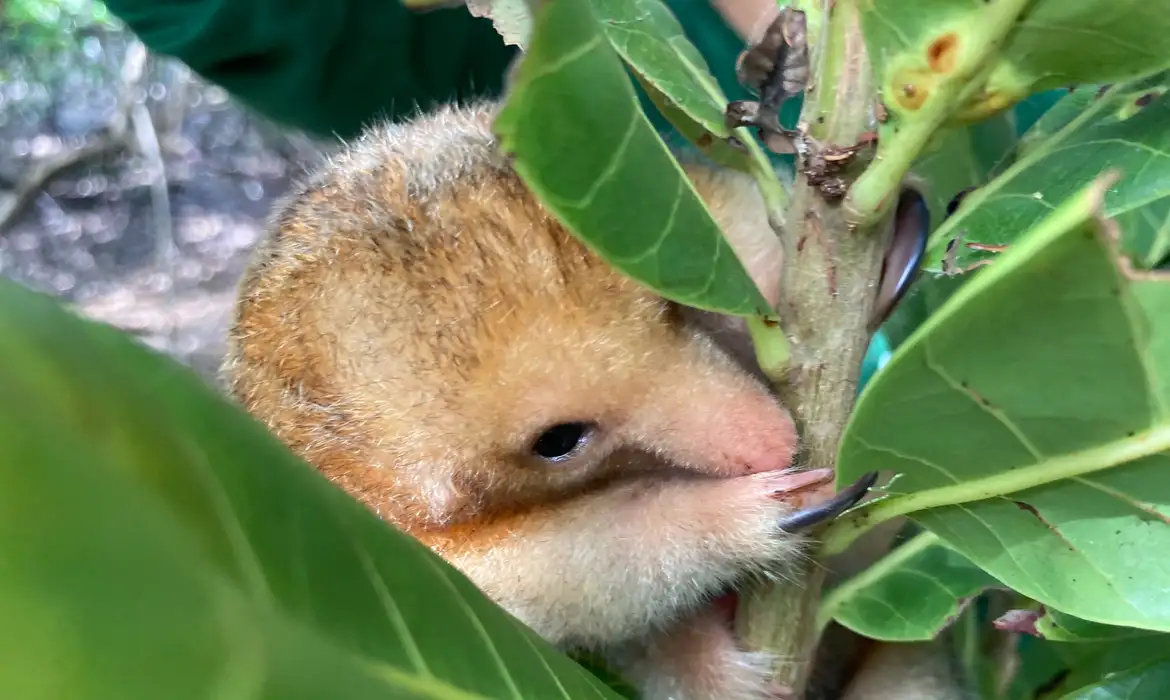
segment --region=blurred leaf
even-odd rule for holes
[[[1147,639],[1135,639],[1095,644],[1072,644],[1046,641],[1028,637],[1020,638],[1020,672],[1007,697],[1013,700],[1052,700],[1134,698],[1162,698],[1166,687],[1165,669],[1170,662],[1170,635],[1155,635]]]
[[[1053,693],[1060,694],[1060,686],[1070,675],[1071,669],[1067,655],[1062,653],[1067,648],[1075,645],[1057,644],[1025,635],[1016,635],[1011,638],[1015,641],[1015,651],[1017,658],[1016,669],[1003,693],[990,697],[1001,697],[1007,700],[1045,700],[1053,697]],[[1083,645],[1079,651],[1084,651]]]
[[[1063,700],[1164,700],[1166,689],[1170,687],[1170,659],[1164,661],[1113,673],[1092,684],[1085,686],[1063,696]]]
[[[1126,235],[1123,239],[1126,252],[1134,256],[1143,268],[1152,269],[1161,264],[1170,254],[1170,196],[1166,196],[1141,207],[1134,208],[1119,214],[1116,218]]]
[[[47,297],[0,279],[0,552],[0,615],[5,627],[0,639],[0,697],[33,700],[66,698],[144,700],[220,697],[300,699],[471,698],[617,698],[596,679],[488,600],[468,580],[412,538],[381,521],[278,443],[266,430],[180,365],[133,343],[122,332],[73,317]]]
[[[1030,155],[1034,148],[1044,146],[1046,141],[1062,131],[1087,110],[1105,97],[1105,91],[1112,86],[1104,85],[1087,84],[1078,86],[1055,104],[1037,120],[1021,137],[1019,145],[1019,156]],[[1107,105],[1098,105],[1094,111],[1106,110]]]
[[[575,234],[617,268],[669,298],[691,306],[738,315],[771,315],[771,310],[688,179],[644,115],[618,55],[609,46],[587,0],[551,0],[541,5],[530,45],[515,71],[506,104],[495,122],[503,151],[513,156],[513,166],[546,207]]]
[[[929,532],[923,532],[895,549],[871,567],[827,593],[822,602],[820,616],[824,623],[831,619],[865,637],[894,642],[928,641],[932,639],[953,621],[974,596],[986,589],[1000,585],[993,578],[939,541],[938,537]]]
[[[830,541],[857,524],[906,513],[1004,584],[1046,605],[1095,622],[1160,630],[1170,629],[1170,564],[1150,552],[1170,551],[1170,357],[1170,276],[1130,280],[1094,216],[1107,181],[1101,180],[1066,202],[990,265],[978,271],[900,349],[863,392],[842,443],[837,476],[845,484],[876,468],[900,473],[886,497],[833,524],[824,536]]]
[[[528,0],[465,0],[468,11],[474,16],[490,18],[494,27],[506,43],[523,47],[531,35],[532,27],[532,18]],[[434,4],[433,0],[403,0],[408,7],[425,7],[430,4]],[[447,0],[440,0],[439,4],[447,4]]]
[[[1123,179],[1106,194],[1106,215],[1118,217],[1123,226],[1125,250],[1143,257],[1166,235],[1159,236],[1170,197],[1170,95],[1160,96],[1141,107],[1136,107],[1143,94],[1153,94],[1167,76],[1119,86],[1101,100],[1092,89],[1074,91],[1042,117],[1022,141],[1022,156],[1003,175],[968,196],[961,207],[932,237],[925,265],[937,271],[949,241],[962,231],[962,241],[1004,246],[1049,214],[1057,203],[1063,201],[1108,168],[1120,169]],[[955,262],[964,267],[987,255],[959,244]]]
[[[1012,111],[1015,133],[1019,136],[1030,130],[1037,121],[1046,114],[1062,99],[1067,95],[1072,88],[1062,87],[1032,95],[1015,106]]]

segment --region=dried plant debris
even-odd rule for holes
[[[767,28],[761,38],[739,56],[736,67],[738,79],[742,85],[759,96],[759,101],[744,100],[731,102],[726,109],[726,123],[729,128],[755,127],[760,138],[768,149],[776,153],[791,154],[796,152],[794,141],[797,133],[780,126],[779,113],[785,101],[805,89],[809,76],[809,61],[805,13],[785,6]]]

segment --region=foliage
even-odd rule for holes
[[[72,33],[81,28],[112,25],[113,21],[104,4],[95,0],[6,0],[0,7],[0,25],[11,37],[20,42],[19,47],[22,51],[68,46],[76,40]]]
[[[0,610],[4,625],[0,696],[15,698],[193,698],[216,694],[261,698],[617,698],[605,686],[486,599],[468,580],[412,538],[388,526],[309,467],[186,368],[138,345],[114,329],[75,318],[46,297],[0,279],[0,381],[5,397],[0,413]]]
[[[1163,157],[1170,134],[1161,70],[1167,65],[1166,15],[1139,3],[1066,2],[914,3],[890,0],[865,4],[861,19],[867,48],[879,60],[878,88],[890,114],[880,126],[877,156],[844,203],[865,219],[870,201],[882,201],[906,171],[926,181],[933,219],[944,222],[948,200],[961,190],[977,187],[953,217],[933,229],[923,276],[889,325],[901,348],[863,394],[840,450],[839,479],[844,484],[875,468],[899,474],[884,498],[855,511],[828,532],[828,548],[843,548],[859,533],[886,518],[907,515],[926,530],[872,569],[827,595],[821,614],[869,636],[889,640],[929,639],[953,622],[981,590],[1010,588],[1066,618],[1150,630],[1138,643],[1158,644],[1170,621],[1161,593],[1170,583],[1155,553],[1170,535],[1170,492],[1161,487],[1166,440],[1164,379],[1170,348],[1162,339],[1170,290],[1163,279],[1143,273],[1170,253],[1165,200],[1170,161]],[[660,60],[695,65],[686,50],[635,53],[624,38],[639,37],[644,48],[670,43],[655,11],[618,13],[610,3],[594,0],[595,38],[619,26],[609,45],[641,82],[664,73]],[[723,136],[703,100],[715,98],[701,81],[677,80],[650,95],[697,145],[707,150]],[[555,57],[533,50],[519,69],[548,77],[544,91],[586,103],[593,94],[589,74],[560,72],[570,52]],[[1162,658],[1119,675],[1084,676],[1060,686],[1069,698],[1109,692],[1163,672]],[[599,121],[580,117],[562,132],[529,133],[545,147],[582,151],[605,140]],[[1040,91],[1071,84],[1077,87],[1021,136],[1010,108]],[[588,241],[660,239],[637,226],[584,226],[575,230]],[[560,28],[548,5],[537,11],[531,46],[554,37]],[[510,95],[512,112],[539,109],[541,95],[517,90]],[[546,176],[552,168],[520,152],[516,160],[532,181]],[[646,181],[671,182],[669,167],[637,162]],[[680,236],[657,247],[661,259],[687,254]],[[718,276],[709,299],[742,283]],[[656,277],[627,266],[626,271],[670,295]],[[1070,36],[1090,36],[1101,50],[1087,53]],[[986,247],[1010,244],[1008,252],[989,258]],[[982,260],[995,260],[962,276],[954,273]],[[610,205],[598,189],[597,208]]]
[[[594,18],[588,3],[556,2],[545,4],[535,20],[534,38],[513,77],[510,100],[495,124],[504,151],[515,156],[515,166],[546,206],[616,267],[678,301],[693,306],[742,315],[770,315],[770,310],[695,190],[641,110],[616,49],[606,40],[615,41],[625,56],[648,57],[638,75],[679,108],[672,116],[689,120],[706,130],[728,135],[719,118],[725,101],[695,49],[683,40],[669,11],[642,12],[615,1],[604,6],[623,14],[605,29]],[[557,166],[570,157],[574,164],[570,169]],[[678,54],[672,42],[690,49]],[[663,28],[672,34],[656,40]]]
[[[925,182],[934,222],[924,272],[888,325],[899,348],[862,394],[839,449],[840,483],[877,469],[896,474],[882,497],[850,512],[825,533],[825,552],[841,551],[877,522],[908,515],[917,531],[872,568],[826,594],[819,616],[893,643],[933,638],[946,628],[963,630],[971,650],[1004,641],[1022,669],[1001,683],[982,683],[985,698],[1153,698],[1170,678],[1170,571],[1157,554],[1170,545],[1170,274],[1154,269],[1170,255],[1170,97],[1165,94],[1170,16],[1154,4],[1105,0],[997,0],[993,2],[877,0],[859,4],[864,43],[877,68],[875,93],[888,112],[879,125],[876,155],[850,187],[842,205],[865,236],[908,172]],[[147,697],[163,682],[175,698],[228,690],[241,697],[300,697],[328,687],[330,697],[616,697],[580,666],[553,651],[422,546],[375,520],[185,373],[110,331],[71,318],[42,298],[2,284],[0,291],[0,384],[7,392],[0,436],[0,617],[11,621],[0,682],[5,697]],[[756,176],[777,225],[791,184],[775,175],[754,136],[723,126],[725,97],[659,0],[548,0],[537,5],[497,132],[523,178],[570,230],[625,272],[682,303],[758,319],[773,314],[637,101],[637,83],[698,150]],[[1021,135],[1013,122],[1037,92],[1065,85],[1076,86]],[[979,604],[1006,592],[1014,603],[993,619]],[[812,45],[829,22],[807,1]],[[955,192],[976,187],[949,220],[943,214]],[[967,658],[976,677],[995,659]]]
[[[78,78],[102,74],[102,46],[95,36],[104,34],[121,27],[99,0],[8,0],[0,4],[0,81],[20,88],[19,93],[27,92],[31,84],[51,85],[53,91],[79,91],[90,85],[78,85]],[[9,102],[21,102],[20,97]]]

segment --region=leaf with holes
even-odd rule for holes
[[[1170,563],[1152,553],[1170,549],[1170,307],[1170,276],[1138,275],[1126,267],[1098,215],[1101,198],[1114,181],[1103,177],[1062,205],[990,265],[982,268],[906,341],[863,392],[840,447],[839,478],[845,484],[876,468],[901,473],[887,496],[832,525],[825,538],[836,548],[864,523],[907,514],[1005,585],[1042,603],[1090,621],[1162,631],[1170,629]]]
[[[1166,218],[1170,200],[1170,94],[1164,94],[1165,75],[1117,86],[1102,95],[1093,87],[1078,89],[1052,108],[1023,138],[1019,158],[1002,175],[966,197],[957,212],[932,235],[925,267],[938,271],[949,243],[962,233],[953,261],[962,268],[989,256],[967,244],[1007,245],[1050,213],[1054,207],[1100,174],[1106,167],[1119,170],[1123,177],[1105,196],[1105,213],[1123,223],[1125,249],[1140,256],[1158,258],[1167,245]]]
[[[257,423],[177,363],[141,347],[110,327],[79,320],[45,297],[0,278],[0,552],[0,618],[5,622],[0,641],[0,697],[144,700],[218,697],[353,700],[419,699],[619,698],[603,684],[484,597],[472,583],[411,537],[389,526],[284,448]]]
[[[771,315],[772,311],[694,188],[643,113],[620,58],[609,45],[588,0],[550,0],[540,5],[530,46],[514,72],[505,105],[494,124],[504,152],[512,155],[514,168],[544,204],[566,227],[621,271],[674,300],[695,307],[744,316]]]
[[[910,539],[872,566],[828,592],[822,602],[819,615],[822,628],[830,619],[868,638],[894,642],[924,641],[933,639],[956,618],[970,600],[987,588],[999,586],[995,579],[946,546],[933,533],[925,532]]]

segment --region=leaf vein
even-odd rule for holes
[[[1092,479],[1084,477],[1073,477],[1071,480],[1106,494],[1139,511],[1143,512],[1160,520],[1165,524],[1170,525],[1170,516],[1150,505],[1140,501],[1121,491],[1114,489]]]
[[[1034,446],[1019,427],[1000,410],[987,404],[977,396],[973,390],[954,380],[932,357],[930,342],[924,342],[923,347],[924,364],[932,370],[956,391],[967,397],[978,407],[994,418],[1016,438],[1020,443],[1032,456],[1036,462],[1044,462],[1046,457],[1039,449]]]
[[[527,81],[530,85],[541,79],[558,72],[570,64],[585,57],[589,53],[603,44],[605,40],[602,34],[598,33],[576,48],[567,51],[557,58],[538,65],[527,77]]]
[[[469,607],[463,597],[450,579],[446,571],[429,557],[420,557],[437,575],[450,591],[460,607],[465,613],[483,641],[500,672],[512,695],[517,700],[524,700],[520,691],[492,639],[473,610]]]
[[[855,440],[867,449],[876,452],[889,454],[902,459],[919,463],[931,467],[939,472],[952,481],[956,485],[962,482],[955,475],[939,465],[937,465],[924,458],[902,452],[894,448],[885,446],[880,446],[873,444],[858,436],[853,436]]]

